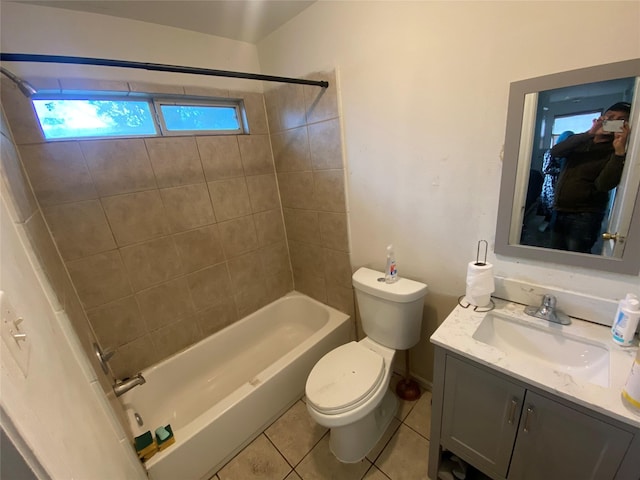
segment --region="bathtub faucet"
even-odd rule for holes
[[[117,397],[122,395],[130,390],[136,386],[146,383],[146,381],[140,372],[138,374],[126,380],[122,381],[116,381],[113,386],[113,389]]]

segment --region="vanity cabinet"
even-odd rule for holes
[[[640,470],[635,470],[635,479],[632,472],[637,465],[637,459],[626,459],[627,455],[638,455],[638,430],[619,423],[547,393],[467,359],[454,355],[441,348],[436,348],[436,367],[435,371],[429,475],[434,480],[443,450],[451,451],[493,479],[522,480],[588,479],[599,480],[640,480]]]

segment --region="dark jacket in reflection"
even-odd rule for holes
[[[580,133],[572,136],[552,148],[550,154],[554,157],[564,157],[566,160],[557,182],[554,209],[563,212],[605,212],[607,207],[609,198],[609,191],[617,186],[620,180],[624,164],[624,156],[616,156],[611,142],[595,143],[588,133]]]

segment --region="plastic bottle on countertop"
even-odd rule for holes
[[[397,281],[397,266],[392,244],[387,247],[387,255],[385,273],[385,283],[393,283]]]
[[[623,402],[627,404],[633,411],[640,415],[640,348],[637,353],[628,378],[626,383],[622,390],[622,396]]]
[[[612,327],[612,338],[614,342],[622,346],[631,346],[640,318],[640,302],[636,296],[632,294],[628,294],[625,299],[621,300]]]

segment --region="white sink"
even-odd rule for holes
[[[567,332],[567,327],[552,324],[542,326],[494,312],[488,312],[473,335],[473,339],[497,348],[507,354],[509,358],[553,369],[604,387],[609,387],[609,370],[610,366],[609,351],[604,344],[574,336]]]

